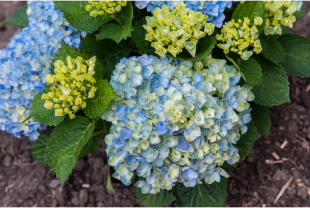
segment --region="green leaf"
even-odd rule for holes
[[[137,8],[134,4],[136,3],[133,1],[132,2],[133,5],[132,5],[134,13],[133,23],[135,23],[139,22],[147,16],[150,16],[153,15],[149,13],[145,10],[147,9],[141,9]],[[148,15],[149,14],[151,15]]]
[[[198,61],[203,59],[208,55],[210,54],[216,43],[216,38],[213,36],[206,36],[198,40],[196,51],[196,56],[194,57],[191,56],[188,51],[184,48],[183,47],[183,51],[175,57],[171,55],[168,51],[167,56],[174,59],[176,59],[190,61]]]
[[[42,164],[47,164],[47,162],[45,160],[45,151],[47,144],[54,129],[54,127],[46,127],[48,128],[44,131],[40,132],[40,136],[34,141],[30,141],[29,145],[27,148],[32,156],[36,159],[35,160]]]
[[[114,41],[107,39],[97,41],[94,33],[90,34],[88,34],[83,40],[79,49],[92,56],[94,56],[95,55],[100,63],[103,69],[103,71],[113,69],[118,62],[123,58],[127,56],[130,52],[132,48],[133,47],[128,47],[128,41],[126,40],[121,41],[118,45],[115,41]]]
[[[289,93],[289,83],[286,75],[283,69],[278,65],[274,63],[263,57],[256,57],[257,62],[261,65],[263,75],[261,84],[257,86],[254,86],[253,92],[255,96],[254,102],[261,105],[271,106],[274,105],[279,105],[285,102],[290,102]]]
[[[34,98],[31,102],[30,112],[31,110],[30,117],[31,117],[42,124],[44,124],[48,126],[55,126],[59,124],[59,123],[63,121],[65,116],[55,116],[55,110],[54,108],[50,109],[45,108],[44,106],[45,100],[43,99],[41,99],[42,94],[45,93],[47,94],[49,91],[50,90],[46,89],[44,91],[34,96]]]
[[[101,26],[108,22],[112,19],[110,14],[108,14],[101,16],[94,17],[90,16],[90,12],[86,11],[85,7],[88,3],[88,1],[54,1],[55,5],[56,8],[61,10],[60,11],[64,14],[65,18],[70,24],[72,26],[81,31],[91,31],[95,30]]]
[[[263,49],[262,53],[264,53],[265,57],[274,62],[277,63],[284,60],[285,55],[284,50],[282,46],[279,42],[274,36],[270,35],[261,34],[259,38]]]
[[[29,26],[29,24],[27,12],[27,5],[25,5],[15,11],[10,17],[9,15],[9,19],[1,22],[2,24],[7,25],[11,25],[17,27],[23,28]]]
[[[46,160],[50,166],[50,170],[55,170],[56,176],[60,178],[62,186],[66,180],[67,180],[73,169],[79,157],[81,150],[88,141],[93,131],[95,126],[95,122],[91,122],[88,118],[77,116],[73,119],[66,117],[62,123],[55,128],[46,147]]]
[[[88,99],[86,103],[86,107],[83,109],[85,114],[90,118],[95,118],[103,115],[103,114],[107,108],[109,103],[114,99],[119,97],[113,90],[112,86],[105,80],[96,80],[98,81],[94,84],[97,88],[97,90],[94,98]]]
[[[133,31],[132,23],[133,15],[133,9],[131,3],[127,3],[126,7],[122,8],[120,15],[122,19],[124,24],[122,25],[121,25],[117,23],[110,23],[105,25],[100,29],[100,33],[96,36],[98,41],[99,40],[109,38],[113,39],[114,40],[118,43],[122,40],[128,38],[126,37],[131,36],[131,32]]]
[[[240,158],[239,162],[243,161],[245,158],[250,152],[255,142],[260,135],[257,131],[253,121],[251,121],[248,125],[247,123],[248,131],[244,134],[242,135],[240,139],[237,143],[236,148],[238,148],[238,152],[240,156]]]
[[[247,83],[256,85],[260,84],[260,83],[262,79],[262,70],[259,64],[255,59],[251,57],[247,60],[243,60],[239,58],[238,54],[234,53],[230,52],[232,53],[226,54],[227,59],[235,65],[240,71],[242,76],[245,80]]]
[[[103,139],[109,132],[109,128],[110,130],[111,123],[103,120],[101,119],[95,121],[95,129],[92,135],[89,140],[86,144],[82,149],[79,155],[79,158],[81,158],[93,152],[97,149],[99,145],[100,139]]]
[[[282,26],[282,35],[286,34],[290,34],[291,32],[290,33],[290,28],[286,26],[282,25],[281,28]],[[275,36],[275,35],[274,34],[274,36]]]
[[[259,133],[266,138],[268,135],[270,131],[271,123],[271,121],[269,113],[270,107],[266,106],[264,106],[251,102],[251,106],[252,110],[251,112],[252,120],[254,123]]]
[[[260,26],[256,26],[260,32],[263,30],[265,22],[265,7],[263,2],[261,1],[245,1],[244,3],[239,5],[232,16],[232,20],[233,18],[236,22],[239,19],[244,20],[244,17],[248,17],[250,20],[250,25],[248,26],[252,27],[254,25],[254,21],[255,17],[262,17],[262,18],[264,21],[262,25]]]
[[[88,155],[89,154],[93,152],[98,148],[100,139],[99,135],[93,137],[92,136],[82,149],[79,155],[79,158],[81,158]]]
[[[72,48],[69,46],[62,40],[61,44],[61,48],[53,61],[53,63],[58,60],[62,60],[65,64],[66,63],[66,59],[69,54],[72,58],[76,58],[78,56],[82,57],[85,60],[92,58],[85,53],[78,50],[79,49]],[[103,77],[103,71],[99,62],[97,58],[95,66],[95,73],[94,78],[99,78],[99,79]],[[52,63],[52,73],[54,70],[54,66]]]
[[[295,76],[304,77],[309,77],[310,75],[310,40],[306,38],[296,34],[284,34],[286,35],[281,35],[278,39],[280,43],[283,47],[285,52],[285,59],[284,61],[280,63],[286,72]]]
[[[304,17],[304,11],[307,7],[304,5],[303,4],[300,10],[301,11],[297,11],[292,15],[294,15],[296,19],[300,19]]]
[[[227,183],[228,179],[224,177],[221,176],[221,180],[219,183],[215,182],[211,184],[206,184],[204,181],[201,185],[197,183],[195,187],[186,187],[181,183],[177,183],[174,188],[174,194],[177,199],[177,201],[181,207],[221,207],[224,205],[227,192]]]
[[[166,206],[176,200],[175,195],[174,197],[173,192],[171,189],[170,191],[163,189],[162,188],[158,194],[143,194],[141,191],[141,189],[135,186],[134,185],[134,189],[135,193],[141,204],[150,207],[161,207]]]
[[[135,24],[137,25],[134,26],[134,30],[132,33],[132,37],[135,43],[136,43],[136,47],[139,49],[139,53],[141,54],[145,54],[159,56],[155,53],[155,49],[151,46],[151,42],[145,40],[145,35],[146,37],[147,31],[142,26],[146,24],[146,20],[144,18],[143,20]]]

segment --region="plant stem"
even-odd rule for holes
[[[111,18],[112,18],[121,25],[123,25],[122,19],[116,15],[112,15]]]
[[[95,119],[95,123],[98,123],[96,122],[100,121],[100,117]]]
[[[91,138],[97,135],[104,134],[106,132],[103,130],[99,131],[98,131],[92,134],[91,137]]]

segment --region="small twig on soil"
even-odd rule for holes
[[[90,185],[88,184],[82,184],[82,187],[85,188],[90,188]]]
[[[280,148],[283,149],[284,149],[288,142],[286,140],[281,144]]]
[[[276,152],[272,152],[271,155],[277,160],[281,159],[280,158],[280,157]]]
[[[292,162],[294,164],[296,164],[293,160],[289,158],[285,158],[283,157],[282,159],[277,161],[266,159],[265,162],[266,164],[270,165],[283,163],[283,162],[288,160]]]
[[[274,204],[277,202],[284,193],[289,186],[293,178],[292,176],[287,183],[283,186],[276,198],[273,203]]]
[[[16,162],[18,161],[15,162],[14,160],[13,165],[20,166],[30,166],[38,164],[38,161],[36,161],[32,163],[28,163]]]
[[[14,187],[15,183],[13,183],[5,187],[5,192],[8,192],[9,189],[13,187]]]
[[[230,175],[240,180],[244,180],[244,179],[238,176],[231,171],[230,170]]]
[[[307,93],[310,89],[310,84],[309,84],[306,89],[306,91]]]
[[[266,164],[270,165],[283,163],[283,160],[275,161],[267,159],[265,161]]]
[[[302,137],[297,134],[295,134],[295,136],[304,141],[308,141],[306,139]]]

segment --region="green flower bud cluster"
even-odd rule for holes
[[[302,5],[302,1],[264,1],[266,11],[265,22],[265,26],[264,31],[266,35],[282,34],[282,30],[281,25],[287,26],[291,28],[293,27],[293,24],[296,20],[295,16],[293,15],[296,11],[300,11]]]
[[[78,110],[86,108],[86,100],[89,98],[94,98],[97,88],[93,86],[96,81],[93,77],[95,73],[94,69],[96,60],[95,56],[90,59],[86,61],[81,57],[77,57],[76,59],[72,59],[71,56],[67,56],[66,60],[67,64],[65,64],[62,60],[58,60],[54,62],[55,70],[54,69],[55,75],[48,74],[45,77],[46,82],[50,85],[49,90],[50,90],[47,94],[45,93],[42,94],[41,99],[46,99],[44,106],[45,108],[50,109],[55,108],[55,116],[63,116],[64,113],[69,115],[71,119],[75,118],[75,114]],[[86,64],[85,66],[84,61]]]
[[[181,52],[184,46],[193,57],[196,55],[196,47],[199,39],[205,36],[206,34],[211,35],[214,31],[215,25],[211,23],[207,23],[206,21],[208,17],[207,15],[203,15],[202,12],[195,12],[185,7],[187,6],[182,1],[175,6],[176,8],[169,12],[169,7],[165,5],[162,6],[162,9],[158,7],[153,11],[153,17],[146,17],[147,25],[143,26],[147,32],[145,40],[152,42],[152,47],[156,48],[156,52],[159,56],[164,57],[167,52],[170,52],[174,57]]]
[[[124,8],[127,4],[127,1],[89,1],[87,2],[90,4],[86,5],[85,9],[90,12],[90,16],[95,17],[106,14],[113,14],[116,12],[120,12],[123,6]]]
[[[223,49],[225,54],[229,53],[230,51],[238,54],[244,60],[248,60],[251,55],[252,57],[253,51],[257,54],[261,52],[262,50],[261,44],[258,38],[259,32],[256,26],[261,26],[264,20],[260,17],[256,17],[254,20],[254,25],[251,27],[249,27],[250,23],[250,18],[245,17],[243,21],[240,19],[236,22],[232,20],[224,24],[221,30],[221,34],[216,35],[216,40],[224,42],[216,45],[220,48]],[[249,48],[254,48],[250,51]]]

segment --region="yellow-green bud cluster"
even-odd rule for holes
[[[182,48],[185,47],[192,56],[195,56],[196,52],[196,47],[199,39],[205,36],[206,34],[211,35],[214,31],[214,24],[205,22],[209,16],[201,14],[203,12],[195,12],[187,8],[185,3],[181,2],[176,5],[176,9],[174,9],[170,12],[168,7],[165,5],[162,6],[162,9],[158,7],[153,11],[153,17],[146,17],[147,25],[143,26],[147,32],[145,40],[152,42],[152,47],[156,48],[156,52],[159,56],[164,57],[168,50],[175,58],[178,53],[182,52]]]
[[[256,17],[254,20],[254,25],[251,27],[249,27],[250,23],[250,18],[245,17],[243,21],[240,19],[236,22],[232,20],[224,24],[221,30],[221,34],[216,35],[216,40],[224,42],[216,45],[220,48],[223,49],[225,54],[230,52],[234,52],[240,55],[241,59],[246,60],[255,52],[256,54],[261,53],[262,49],[260,41],[258,37],[259,32],[256,26],[261,26],[264,20],[260,17]],[[250,51],[249,48],[254,48]]]
[[[86,5],[85,9],[90,12],[90,16],[96,17],[101,15],[108,14],[113,14],[121,11],[122,7],[124,7],[127,5],[127,1],[88,1],[89,4]]]
[[[265,22],[265,26],[264,31],[266,35],[282,34],[282,30],[281,25],[287,26],[291,28],[293,27],[293,24],[296,20],[295,16],[293,15],[296,11],[300,11],[301,5],[302,7],[302,2],[300,1],[264,1],[266,11]]]
[[[50,109],[55,108],[55,116],[62,116],[67,113],[71,119],[75,118],[75,114],[78,110],[86,108],[86,100],[89,98],[94,98],[97,88],[93,86],[96,81],[93,77],[95,73],[94,67],[95,67],[96,58],[95,56],[90,59],[86,61],[81,57],[77,57],[76,59],[72,59],[71,56],[67,56],[66,60],[67,64],[65,64],[62,60],[58,60],[54,62],[55,70],[54,68],[55,75],[48,74],[45,77],[46,82],[50,85],[53,85],[49,88],[50,92],[42,94],[41,99],[46,99],[44,106],[45,108]]]

